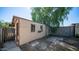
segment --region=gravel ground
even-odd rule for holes
[[[74,46],[66,43],[65,41],[64,43],[64,38],[62,37],[51,37],[46,39],[44,38],[37,40],[31,42],[27,44],[21,46],[21,49],[24,51],[77,51],[78,50],[77,47]],[[74,40],[74,42],[75,42],[75,41]]]
[[[36,40],[33,41],[23,45],[19,47],[17,47],[15,41],[9,41],[5,42],[2,49],[0,50],[5,51],[79,51],[79,42],[77,38],[77,42],[75,39],[71,38],[55,37],[50,37],[48,38],[44,38]]]

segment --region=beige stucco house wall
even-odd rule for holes
[[[18,45],[22,45],[29,42],[39,38],[38,39],[44,37],[46,35],[46,26],[43,24],[36,23],[31,21],[31,20],[28,20],[20,17],[21,17],[13,16],[13,21],[12,22],[14,24],[15,27],[15,40]],[[34,32],[31,32],[31,29],[33,24],[35,26],[35,31]],[[42,32],[40,27],[42,26]],[[17,23],[18,23],[18,28],[17,28]],[[18,31],[18,35],[17,35],[17,31]],[[18,30],[17,30],[18,29]]]

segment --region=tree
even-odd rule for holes
[[[0,24],[0,29],[2,27],[2,23],[3,23],[1,19]]]
[[[68,17],[66,16],[70,13],[68,12],[73,8],[67,7],[35,7],[33,8],[32,9],[32,18],[34,22],[36,22],[44,24],[49,27],[51,28],[54,27],[59,27],[61,22],[63,24],[64,19]]]
[[[0,22],[0,28],[8,28],[9,27],[9,23],[8,22],[4,22],[2,19]]]

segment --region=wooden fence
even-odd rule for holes
[[[2,46],[2,29],[0,27],[0,49]]]
[[[4,41],[13,40],[15,39],[15,32],[14,28],[10,28],[6,29],[3,29],[3,37]]]
[[[0,43],[2,40],[2,29],[0,29]]]
[[[66,26],[64,27],[59,27],[55,33],[53,33],[53,35],[58,36],[63,36],[70,37],[74,37],[75,34],[74,29],[76,29],[72,26]]]
[[[2,46],[3,43],[10,40],[14,40],[15,38],[15,29],[13,28],[7,28],[9,29],[5,28],[0,28],[0,45]]]

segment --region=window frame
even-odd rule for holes
[[[35,24],[31,24],[31,32],[35,32]]]

